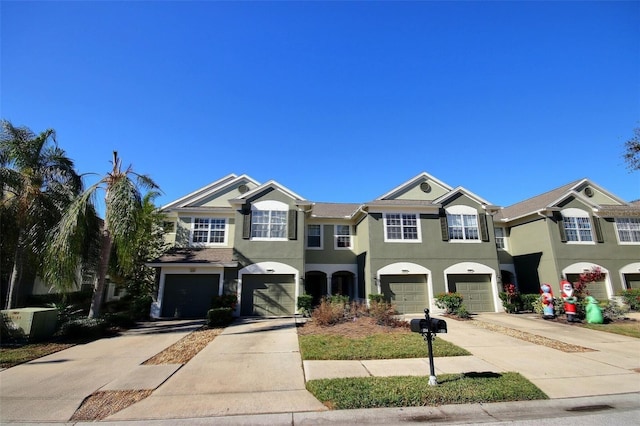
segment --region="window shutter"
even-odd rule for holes
[[[567,238],[565,229],[564,225],[564,221],[561,215],[558,215],[557,220],[557,222],[559,230],[561,242],[567,242]]]
[[[600,219],[596,217],[593,217],[592,219],[595,232],[596,236],[596,241],[599,243],[603,243],[604,241],[603,235],[601,227]]]
[[[250,239],[251,233],[251,210],[243,210],[243,239]]]
[[[446,213],[444,209],[440,209],[440,223],[441,227],[442,241],[449,241],[449,237],[448,224]]]
[[[489,237],[487,219],[486,214],[482,213],[479,213],[479,218],[480,232],[482,241],[486,242],[490,241]]]
[[[288,239],[291,240],[296,240],[297,238],[297,210],[289,210],[288,219]]]

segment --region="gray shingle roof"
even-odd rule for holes
[[[236,262],[233,258],[233,249],[229,248],[172,248],[167,253],[150,263],[190,263],[216,265],[229,265]]]
[[[539,195],[504,208],[495,217],[495,219],[511,219],[525,215],[542,209],[568,192],[573,187],[584,179],[580,179]]]
[[[367,206],[413,206],[426,207],[439,206],[439,204],[435,204],[430,200],[417,200],[397,199],[392,200],[376,200],[366,203]]]
[[[598,211],[598,215],[604,217],[640,217],[640,203],[629,203],[629,205],[601,205]]]
[[[314,203],[312,210],[312,217],[323,218],[350,218],[359,208],[362,204],[348,203]]]

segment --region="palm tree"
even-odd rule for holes
[[[46,240],[46,234],[57,222],[66,206],[73,197],[81,191],[82,184],[72,162],[57,144],[54,130],[48,129],[36,135],[26,127],[16,127],[6,120],[1,120],[0,125],[0,213],[2,215],[3,231],[11,227],[13,232],[2,233],[2,249],[12,251],[11,272],[5,305],[8,310],[14,307],[22,284],[28,278],[33,278],[37,272],[42,270],[42,263],[34,260],[42,259],[41,250]],[[8,257],[5,251],[3,260]]]
[[[123,171],[121,161],[116,151],[113,151],[112,170],[73,201],[52,233],[47,250],[47,269],[46,278],[55,285],[62,286],[75,279],[81,260],[81,254],[88,235],[96,227],[91,225],[90,219],[94,211],[94,200],[98,191],[105,191],[105,220],[101,229],[99,262],[97,267],[98,279],[95,285],[89,314],[89,318],[99,317],[112,248],[114,247],[118,260],[126,268],[134,257],[136,248],[135,239],[130,237],[136,234],[142,203],[140,188],[153,189],[158,188],[151,178],[134,172],[130,166]]]

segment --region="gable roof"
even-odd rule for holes
[[[271,180],[250,190],[238,197],[229,201],[230,203],[235,204],[242,204],[252,197],[268,189],[273,189],[278,190],[288,196],[300,204],[308,201],[286,187],[280,184],[274,180]]]
[[[558,204],[570,197],[575,197],[588,205],[601,216],[614,215],[620,216],[624,212],[634,213],[636,208],[631,203],[627,203],[617,197],[589,180],[586,177],[569,183],[525,200],[504,208],[495,217],[496,220],[508,221],[547,210],[553,210],[558,209]],[[597,189],[613,201],[621,204],[607,204],[599,205],[590,200],[577,191],[582,188],[587,185]]]
[[[185,208],[217,192],[230,187],[242,181],[246,181],[258,186],[259,183],[245,174],[239,176],[232,173],[199,189],[168,204],[162,207],[161,210],[167,210],[175,208]]]
[[[497,210],[499,207],[496,206],[472,192],[460,186],[458,186],[446,194],[445,194],[432,202],[441,204],[455,195],[459,194],[463,194],[474,200],[485,207],[487,210],[492,209]]]
[[[443,182],[429,174],[425,172],[423,172],[413,178],[394,188],[390,191],[375,199],[378,200],[383,200],[393,198],[399,194],[416,185],[418,182],[430,180],[436,183],[440,186],[447,190],[451,190],[452,187]]]

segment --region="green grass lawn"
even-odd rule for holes
[[[403,376],[391,377],[371,377],[312,380],[307,383],[307,389],[318,399],[331,409],[348,409],[390,407],[431,406],[449,404],[484,403],[491,402],[548,399],[547,395],[518,373],[483,373],[478,375],[446,374],[438,376],[438,386],[428,386],[428,377]]]
[[[53,343],[34,343],[14,347],[8,346],[0,348],[0,368],[7,368],[45,356],[73,346],[73,344]]]
[[[613,333],[637,338],[640,338],[640,321],[617,321],[612,323],[604,324],[593,324],[585,323],[582,325],[586,328]]]
[[[357,339],[336,335],[325,335],[319,334],[298,336],[303,360],[355,360],[378,359],[417,358],[429,357],[426,343],[418,333],[381,333]],[[467,351],[441,339],[436,339],[433,343],[434,357],[469,355],[471,354]]]

